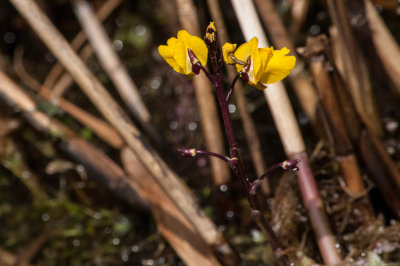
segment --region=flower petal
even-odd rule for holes
[[[264,69],[264,74],[260,80],[264,85],[277,82],[285,78],[295,66],[296,60],[295,56],[286,56],[290,51],[286,47],[280,50],[273,50],[273,54],[271,58]]]
[[[230,55],[236,50],[237,44],[225,43],[222,47],[223,58],[225,62],[225,63],[230,64],[235,64],[235,62],[231,59]]]
[[[259,72],[262,66],[260,54],[258,47],[258,39],[257,37],[253,37],[249,42],[245,43],[240,46],[239,47],[234,54],[236,58],[242,61],[246,62],[250,56],[251,63],[250,68],[248,72],[249,80],[249,82],[256,84],[258,83],[260,76],[261,73]],[[239,72],[243,69],[243,65],[237,64],[236,67],[238,72]]]
[[[160,45],[158,48],[158,50],[160,54],[173,69],[178,72],[183,74],[183,71],[181,67],[179,66],[174,58],[174,51],[177,40],[176,38],[170,38],[167,42],[168,45]]]
[[[194,53],[199,60],[202,65],[204,66],[207,64],[208,54],[208,50],[206,45],[204,41],[198,37],[196,36],[191,36],[188,41],[188,45],[189,47]]]

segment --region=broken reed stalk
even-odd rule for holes
[[[141,97],[137,88],[134,82],[129,75],[118,56],[114,50],[105,30],[101,23],[100,23],[88,2],[84,0],[74,0],[73,3],[75,13],[79,21],[87,36],[90,43],[93,48],[96,55],[99,60],[101,65],[108,75],[125,104],[137,120],[142,126],[145,132],[151,136],[157,143],[161,143],[161,138],[151,122],[151,116]]]
[[[291,11],[292,21],[290,27],[290,32],[292,33],[296,33],[300,31],[304,24],[308,13],[308,9],[310,4],[310,0],[296,0],[298,1],[293,1],[289,4],[291,4]]]
[[[308,59],[310,70],[314,80],[322,106],[325,112],[329,127],[333,140],[333,145],[335,148],[336,159],[340,166],[341,172],[351,196],[354,197],[365,194],[366,190],[356,158],[351,140],[348,133],[341,108],[343,105],[339,105],[337,93],[327,67],[328,65],[333,63],[328,61],[329,45],[326,36],[321,36],[313,38],[309,37],[307,40],[307,45],[302,55]],[[363,201],[358,201],[357,204],[362,211],[366,222],[373,220],[375,216],[367,196]]]
[[[217,109],[217,105],[214,97],[212,88],[207,78],[202,73],[193,77],[193,84],[195,88],[195,95],[201,118],[202,131],[205,139],[205,144],[208,151],[214,152],[220,154],[225,154],[224,141]],[[191,34],[198,36],[202,36],[204,33],[200,32],[196,8],[192,0],[176,0],[177,8],[177,14],[182,28],[187,30]],[[231,178],[229,169],[224,162],[216,158],[209,158],[211,165],[212,175],[216,186],[228,183]]]
[[[288,78],[305,113],[310,120],[312,126],[317,134],[321,135],[321,128],[318,124],[317,114],[318,110],[318,98],[314,88],[309,78],[303,69],[305,64],[303,61],[295,52],[293,41],[289,36],[288,32],[283,23],[283,22],[275,8],[274,4],[272,0],[256,0],[255,3],[260,14],[269,14],[261,16],[264,25],[267,30],[273,44],[278,48],[287,47],[296,57],[296,65],[292,72]],[[303,1],[295,1],[295,3],[301,2]]]
[[[23,50],[18,48],[17,48],[14,54],[13,67],[15,72],[26,85],[37,92],[44,98],[50,101],[54,104],[58,106],[63,110],[73,117],[78,121],[93,131],[98,137],[102,139],[111,146],[116,149],[120,149],[123,145],[123,141],[116,131],[105,122],[77,106],[69,101],[62,98],[55,100],[51,97],[53,96],[51,89],[50,91],[47,87],[41,85],[38,81],[25,71],[23,64]]]
[[[157,153],[147,143],[139,131],[132,123],[104,87],[94,76],[79,58],[48,18],[39,8],[33,0],[11,0],[10,1],[27,21],[50,50],[54,54],[70,73],[79,86],[110,124],[112,124],[124,140],[127,146],[136,154],[143,165],[151,174],[151,176],[162,188],[168,196],[191,223],[207,243],[218,251],[223,252],[228,255],[233,253],[221,233],[212,222],[199,207],[195,199],[190,191],[179,178],[176,173],[171,170]]]
[[[307,209],[321,254],[325,263],[330,265],[339,263],[341,260],[336,248],[336,244],[326,215],[308,159],[305,149],[304,143],[294,115],[293,110],[282,82],[279,82],[268,86],[264,91],[266,98],[279,133],[287,156],[291,159],[300,159],[298,166],[299,170],[297,173],[299,186],[306,209]],[[252,2],[247,0],[231,0],[241,28],[246,40],[250,40],[253,36],[257,36],[261,47],[267,46],[267,41],[259,20],[254,6]]]
[[[86,170],[91,173],[89,177],[109,188],[113,193],[124,200],[136,209],[147,210],[149,204],[155,218],[156,222],[165,238],[171,245],[186,265],[197,266],[207,265],[214,266],[220,265],[210,248],[192,224],[169,198],[159,184],[155,182],[150,173],[146,170],[132,151],[126,146],[122,148],[121,155],[127,173],[117,164],[96,147],[79,137],[75,133],[51,118],[36,110],[35,103],[10,79],[4,73],[0,71],[0,93],[8,102],[22,111],[25,117],[34,127],[39,129],[43,132],[56,137],[60,140],[59,145],[62,150],[80,164],[84,165]],[[223,258],[225,265],[231,265],[231,258]],[[136,191],[140,194],[139,198]]]
[[[400,48],[393,36],[388,29],[383,20],[379,15],[377,11],[374,7],[370,0],[365,0],[366,13],[366,17],[372,34],[372,40],[376,48],[376,52],[380,58],[386,71],[389,76],[391,80],[395,85],[398,94],[400,94]]]
[[[329,12],[334,25],[336,26],[338,35],[337,41],[340,42],[340,50],[338,56],[342,56],[343,70],[342,74],[349,86],[357,111],[370,130],[379,137],[383,135],[378,112],[371,86],[365,57],[362,55],[361,51],[352,31],[347,13],[345,1],[341,0],[327,0]]]
[[[132,151],[126,147],[121,150],[121,160],[128,174],[135,178],[129,178],[127,182],[134,182],[138,188],[140,195],[149,202],[151,208],[158,227],[163,235],[173,247],[185,264],[191,266],[216,265],[221,265],[215,257],[211,250],[207,245],[187,218],[182,213],[165,193],[160,186],[154,183],[151,178],[147,177],[149,174]],[[221,258],[225,265],[235,265],[230,262],[231,258]]]
[[[70,74],[67,71],[60,76],[58,80],[56,80],[53,86],[49,88],[49,86],[44,84],[45,87],[51,89],[51,99],[56,102],[58,98],[62,97],[65,92],[73,85],[74,81]],[[86,44],[79,52],[79,56],[83,62],[87,62],[92,55],[93,55],[93,51],[92,47],[88,44]],[[63,68],[60,64],[60,68],[62,68],[63,70]]]
[[[64,141],[61,146],[68,147],[73,140],[80,145],[75,145],[76,149],[72,149],[76,154],[75,158],[83,158],[79,161],[91,169],[96,169],[99,175],[91,175],[116,193],[115,194],[123,198],[133,206],[140,209],[146,209],[146,205],[143,200],[138,197],[134,189],[130,188],[126,182],[122,177],[120,167],[115,163],[108,159],[104,159],[95,153],[88,153],[87,147],[90,151],[96,148],[91,148],[91,144],[85,144],[83,140],[79,142],[80,138],[72,131],[57,121],[50,118],[42,112],[38,111],[35,102],[3,72],[0,70],[0,94],[4,100],[22,111],[25,119],[34,127],[39,130]]]
[[[259,176],[263,175],[266,171],[267,167],[262,152],[260,140],[254,122],[247,109],[247,105],[248,105],[245,93],[245,88],[240,82],[236,82],[235,98],[241,118],[242,123],[246,138],[248,148],[256,174]],[[225,43],[229,42],[227,31],[223,19],[221,10],[217,0],[207,0],[208,8],[211,14],[212,19],[215,23],[217,29],[219,42],[220,46]],[[235,80],[236,72],[233,68],[227,67],[226,69],[228,74],[229,80]],[[262,188],[264,193],[268,195],[270,194],[270,189],[268,179],[264,180]]]
[[[400,216],[400,192],[400,175],[395,164],[388,154],[380,140],[371,132],[362,120],[362,117],[358,114],[350,93],[348,88],[338,72],[335,66],[331,74],[334,85],[340,104],[342,108],[343,116],[349,136],[357,149],[363,162],[371,176],[374,182],[380,191],[386,203],[399,218]]]
[[[98,20],[102,22],[121,4],[122,0],[107,0],[99,9],[96,13]],[[63,66],[58,62],[54,64],[54,65],[49,72],[43,83],[43,85],[51,89],[64,70]],[[73,39],[71,42],[71,47],[77,52],[87,40],[85,33],[81,30]]]

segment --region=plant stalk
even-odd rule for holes
[[[259,203],[255,195],[250,193],[251,188],[251,184],[243,168],[238,146],[234,133],[228,107],[227,97],[225,95],[221,73],[218,71],[212,75],[211,80],[216,89],[217,97],[221,112],[228,141],[230,149],[232,168],[239,180],[242,186],[251,209],[252,215],[257,224],[266,236],[271,245],[277,260],[278,265],[282,266],[285,265],[289,265],[288,259],[282,255],[282,246],[278,238],[272,228],[264,217],[261,212]],[[219,69],[217,65],[215,69]]]

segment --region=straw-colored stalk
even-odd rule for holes
[[[207,150],[220,154],[226,154],[224,146],[224,141],[216,103],[212,87],[209,81],[203,73],[192,78],[195,89],[195,94],[201,118],[201,124]],[[176,0],[177,8],[177,12],[181,26],[191,34],[198,36],[203,36],[206,32],[201,32],[198,21],[197,11],[192,0]],[[209,158],[211,166],[214,182],[217,185],[228,183],[231,177],[229,169],[224,162],[216,158]]]
[[[317,241],[321,253],[325,263],[330,265],[339,263],[341,259],[336,249],[336,245],[325,213],[323,204],[318,192],[317,188],[305,150],[304,143],[292,108],[282,81],[268,86],[264,93],[271,111],[287,156],[292,159],[300,159],[298,175],[298,182],[305,206],[307,208]],[[247,0],[232,0],[233,6],[245,39],[248,41],[254,36],[259,37],[259,45],[262,47],[269,45],[267,41],[256,12],[253,3]]]
[[[99,9],[96,13],[98,20],[102,22],[121,4],[122,0],[107,0]],[[58,62],[51,68],[51,69],[48,73],[43,84],[45,87],[52,88],[64,70],[63,66]],[[77,52],[83,45],[87,39],[85,34],[82,30],[74,37],[70,44],[73,49]]]
[[[400,49],[396,41],[390,32],[382,19],[378,14],[376,10],[370,0],[365,0],[366,11],[366,15],[368,22],[370,28],[372,33],[372,39],[376,49],[376,51],[382,62],[390,78],[395,85],[398,94],[400,94]]]
[[[272,42],[276,48],[280,48],[287,47],[296,57],[296,65],[292,72],[289,76],[289,80],[300,103],[302,108],[309,119],[316,133],[320,133],[321,128],[318,124],[317,114],[318,110],[318,98],[311,82],[304,70],[304,63],[302,59],[295,54],[295,48],[292,40],[289,36],[289,34],[282,21],[276,9],[272,0],[256,0],[255,3],[260,14],[264,14],[261,17],[263,24],[267,30]],[[300,5],[308,1],[294,1]]]
[[[70,73],[79,86],[110,124],[112,124],[124,140],[127,146],[137,155],[139,160],[151,175],[148,177],[154,179],[177,207],[192,224],[206,242],[207,244],[219,249],[224,248],[227,253],[231,252],[222,235],[211,221],[199,207],[191,192],[153,149],[148,145],[138,129],[134,126],[126,115],[120,108],[103,86],[94,76],[79,58],[66,41],[57,30],[46,15],[41,11],[34,1],[30,0],[9,0],[27,21],[50,50],[59,60]]]
[[[336,56],[341,58],[342,63],[337,65],[342,67],[341,73],[349,86],[357,111],[362,118],[364,122],[371,131],[378,136],[382,136],[382,130],[376,104],[369,79],[369,75],[364,56],[360,53],[359,45],[356,41],[349,22],[346,10],[345,1],[341,0],[328,0],[328,5],[331,18],[337,30],[337,40]]]
[[[126,69],[123,65],[120,59],[114,50],[105,30],[88,3],[84,0],[74,0],[75,13],[81,25],[84,30],[93,49],[102,66],[108,75],[129,110],[143,127],[146,133],[153,137],[157,142],[161,141],[158,133],[151,122],[151,115],[144,103],[134,82],[129,75]]]
[[[117,195],[124,199],[134,207],[139,208],[145,208],[148,206],[141,199],[147,200],[153,212],[156,221],[163,235],[187,265],[199,266],[206,265],[215,266],[220,265],[211,250],[201,236],[189,221],[169,198],[160,186],[151,178],[150,173],[146,170],[132,151],[126,147],[123,148],[121,153],[122,159],[126,167],[128,174],[118,165],[110,159],[93,145],[75,135],[74,133],[56,121],[36,110],[35,103],[11,80],[7,77],[4,73],[0,72],[0,91],[5,98],[13,105],[19,108],[24,112],[25,116],[31,124],[45,133],[54,135],[54,132],[58,132],[58,136],[61,141],[60,147],[68,154],[77,161],[82,164],[89,170],[96,173],[90,176],[96,177],[96,180],[109,188]],[[134,191],[139,191],[141,198],[140,199]]]

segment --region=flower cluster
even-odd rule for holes
[[[222,55],[225,63],[235,65],[238,73],[243,80],[253,86],[261,90],[266,88],[268,84],[277,82],[285,78],[295,66],[296,58],[293,56],[288,56],[289,50],[285,47],[280,50],[276,50],[271,47],[258,48],[258,38],[254,37],[248,42],[241,45],[237,48],[237,44],[226,43],[222,47]],[[160,54],[174,70],[190,77],[199,73],[200,69],[204,70],[207,63],[208,53],[208,47],[212,43],[216,43],[216,31],[214,23],[212,21],[207,28],[206,36],[204,41],[198,37],[190,35],[187,31],[181,29],[178,33],[177,38],[171,38],[167,41],[167,45],[160,45],[158,49]]]

